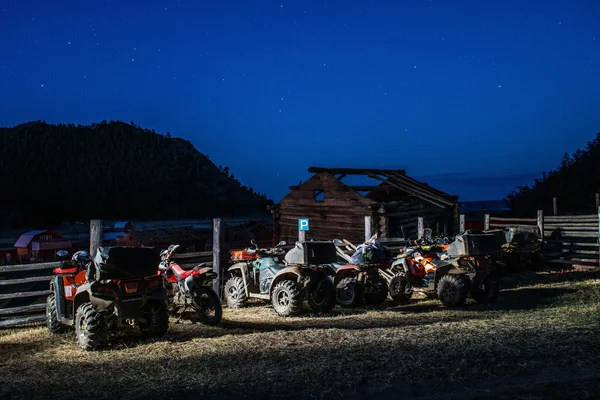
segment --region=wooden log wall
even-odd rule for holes
[[[453,235],[456,226],[454,212],[453,210],[430,207],[425,208],[420,204],[415,204],[411,206],[403,207],[401,211],[390,211],[383,215],[380,209],[378,215],[380,223],[378,228],[384,230],[388,235],[383,237],[405,237],[415,239],[418,237],[418,218],[422,216],[424,224],[424,228],[430,228],[434,235],[442,235],[445,231],[447,235]],[[384,221],[387,225],[382,228],[381,223],[382,217],[384,217]]]
[[[337,179],[327,173],[317,173],[282,199],[278,206],[274,211],[274,221],[279,239],[292,243],[298,240],[298,218],[309,218],[309,231],[305,233],[307,240],[330,240],[343,237],[354,242],[364,242],[364,217],[371,215],[370,205],[374,202],[349,189]]]

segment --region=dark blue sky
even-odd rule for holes
[[[122,120],[188,139],[217,164],[227,165],[239,180],[278,201],[291,186],[309,177],[308,166],[398,168],[464,200],[501,198],[509,191],[558,165],[563,154],[582,147],[600,131],[600,1],[579,1],[301,1],[49,1],[3,0],[0,4],[0,126],[10,126],[30,120],[87,124],[104,120]]]

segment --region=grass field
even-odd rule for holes
[[[406,306],[394,306],[346,311],[338,308],[329,316],[306,315],[285,319],[276,316],[270,306],[261,304],[241,310],[224,309],[222,326],[213,328],[195,324],[173,324],[166,338],[155,342],[138,342],[131,336],[119,337],[109,351],[85,353],[78,348],[73,333],[52,337],[43,326],[0,332],[0,391],[5,399],[32,398],[272,398],[368,398],[372,400],[392,398],[439,399],[541,399],[564,398],[590,399],[600,397],[600,273],[566,272],[546,272],[516,274],[503,279],[501,298],[491,306],[481,306],[471,302],[459,309],[444,308],[435,300],[420,300]]]

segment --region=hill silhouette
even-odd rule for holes
[[[92,218],[113,219],[166,219],[245,215],[265,211],[267,205],[273,203],[264,196],[240,184],[227,167],[217,166],[204,155],[197,151],[189,141],[164,135],[127,123],[111,121],[86,126],[69,124],[55,125],[37,121],[0,129],[0,170],[2,175],[0,202],[0,226],[15,227],[25,225],[48,226],[66,220],[84,220]]]
[[[596,214],[595,203],[595,193],[600,190],[600,132],[595,139],[588,142],[584,149],[579,149],[571,155],[565,153],[559,166],[554,170],[548,173],[544,172],[540,178],[535,179],[534,184],[521,186],[507,195],[504,199],[505,203],[511,210],[511,214],[518,216],[535,216],[536,210],[542,209],[546,215],[553,213],[552,197],[557,197],[559,215],[578,214]]]

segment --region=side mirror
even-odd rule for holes
[[[279,242],[277,246],[284,246],[288,243],[287,242],[282,240],[282,241]]]
[[[57,253],[58,256],[61,257],[65,257],[69,255],[68,251],[64,250],[59,250]]]

